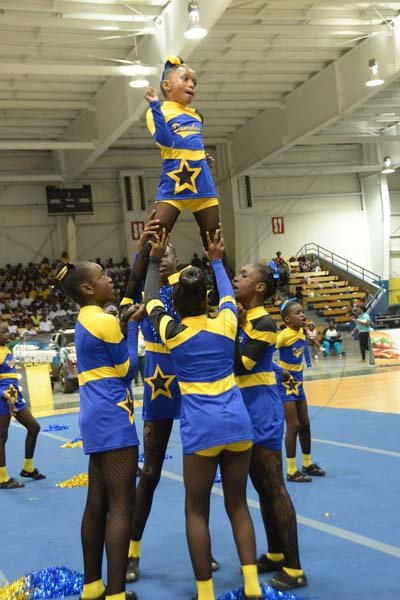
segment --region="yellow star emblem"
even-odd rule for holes
[[[301,381],[296,381],[293,377],[289,377],[291,378],[286,382],[282,382],[283,385],[286,390],[286,395],[290,395],[292,394],[296,396],[299,396],[299,387],[300,387],[302,383]]]
[[[201,167],[195,167],[191,168],[186,160],[182,160],[179,169],[166,173],[169,177],[175,181],[175,187],[174,194],[177,194],[187,189],[188,190],[194,193],[198,193],[195,181],[201,171]]]
[[[128,391],[126,397],[124,401],[117,404],[117,406],[118,406],[125,410],[129,413],[129,420],[131,425],[133,424],[135,420],[134,411],[134,405],[130,392]]]
[[[154,372],[151,377],[145,378],[145,382],[152,388],[152,393],[151,400],[153,400],[160,395],[164,395],[171,399],[172,399],[172,394],[170,388],[171,383],[175,379],[175,375],[165,375],[162,371],[159,365],[157,364]]]

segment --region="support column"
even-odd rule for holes
[[[76,262],[77,258],[76,230],[75,215],[67,215],[67,250],[69,258],[71,262]]]
[[[366,221],[369,233],[370,263],[370,270],[380,275],[383,280],[389,279],[390,259],[390,221],[391,217],[390,204],[390,200],[386,176],[380,174],[362,179],[361,184],[363,199],[366,215]],[[357,232],[355,232],[355,241],[357,238]]]

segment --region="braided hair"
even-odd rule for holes
[[[275,291],[275,285],[273,277],[273,273],[272,269],[268,266],[260,263],[255,263],[254,267],[258,272],[260,280],[260,283],[265,283],[264,301],[273,295]]]
[[[80,289],[80,285],[89,280],[92,269],[93,263],[86,261],[83,262],[79,262],[75,264],[68,262],[59,263],[56,268],[56,271],[54,276],[58,284],[67,296],[74,300],[77,304],[82,305],[86,303]]]

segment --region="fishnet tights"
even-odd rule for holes
[[[225,507],[232,526],[233,533],[241,564],[255,564],[256,557],[254,528],[249,513],[246,498],[246,487],[251,450],[244,452],[237,452],[223,451],[218,457],[212,458],[205,457],[194,454],[184,456],[184,481],[186,493],[185,501],[186,529],[189,550],[196,581],[208,581],[211,577],[211,545],[208,525],[210,504],[210,495],[218,464],[220,465]]]
[[[131,538],[136,541],[141,540],[146,523],[151,510],[154,493],[159,482],[163,463],[173,423],[173,419],[158,421],[146,421],[143,428],[144,462],[140,479],[136,492],[136,496],[135,509],[133,514],[132,533]]]
[[[105,544],[107,559],[107,595],[122,593],[125,589],[126,568],[128,553],[131,514],[135,496],[135,481],[138,458],[138,446],[134,446],[126,448],[89,455],[89,485],[86,505],[82,520],[81,533],[83,551],[85,583],[90,583],[101,579],[103,550]]]
[[[268,543],[268,551],[272,553],[284,553],[286,567],[297,569],[301,568],[300,563],[298,545],[296,512],[286,488],[283,477],[282,462],[282,452],[268,449],[258,445],[253,445],[250,467],[250,477],[259,497],[261,512]]]

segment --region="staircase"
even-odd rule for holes
[[[320,312],[323,317],[328,318],[332,316],[337,324],[346,323],[350,313],[345,313],[346,306],[351,306],[355,300],[364,300],[369,313],[373,317],[377,314],[385,311],[388,303],[388,292],[380,276],[314,243],[304,245],[295,256],[312,256],[317,258],[322,270],[319,274],[314,271],[314,276],[321,278],[313,296],[310,292],[306,301],[307,305]],[[294,268],[292,281],[296,281],[293,276],[299,276]],[[333,285],[330,289],[327,284],[329,279]],[[321,277],[323,272],[326,277]],[[301,273],[304,279],[305,273]]]

